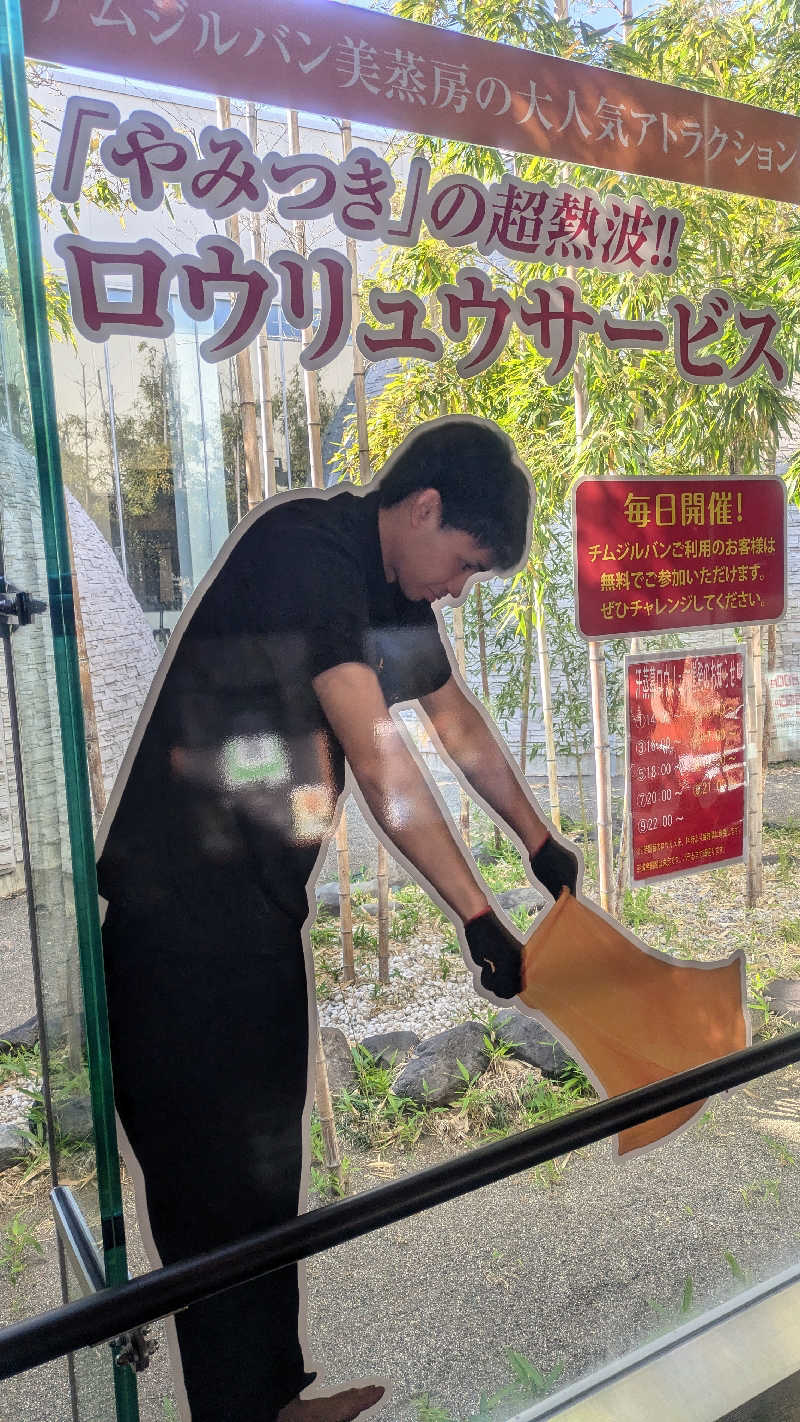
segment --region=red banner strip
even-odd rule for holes
[[[800,118],[492,42],[327,0],[230,0],[216,11],[192,0],[22,0],[27,54],[38,59],[307,111],[577,163],[791,202],[800,202]]]

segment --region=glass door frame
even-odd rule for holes
[[[96,1159],[105,1280],[108,1287],[127,1282],[128,1274],[112,1080],[91,807],[79,673],[72,581],[46,309],[37,196],[31,140],[21,15],[18,0],[0,0],[0,84],[8,150],[13,218],[23,318],[22,340],[28,378],[38,477],[66,795]],[[117,1422],[139,1422],[136,1379],[130,1367],[113,1367]]]

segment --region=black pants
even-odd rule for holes
[[[244,923],[234,910],[223,943],[198,937],[203,895],[200,887],[189,927],[181,915],[162,915],[154,922],[120,912],[110,904],[103,931],[115,1093],[118,1112],[145,1178],[150,1228],[164,1265],[292,1219],[297,1214],[302,1162],[302,1119],[308,1083],[308,1018],[306,977],[299,926],[284,919]],[[314,1377],[306,1372],[298,1336],[298,1270],[287,1268],[204,1301],[175,1316],[192,1422],[272,1422],[280,1409]]]

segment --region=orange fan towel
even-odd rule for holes
[[[720,963],[680,962],[650,949],[620,930],[600,913],[565,891],[535,930],[523,950],[523,986],[519,999],[544,1019],[553,1032],[567,1043],[603,1095],[610,1097],[638,1088],[744,1048],[749,1042],[749,1023],[745,1011],[745,955],[740,951]],[[678,1129],[703,1109],[705,1102],[697,1102],[618,1133],[618,1153],[622,1155],[651,1146]]]

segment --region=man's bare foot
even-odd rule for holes
[[[377,1404],[383,1395],[385,1388],[375,1385],[347,1389],[327,1397],[305,1399],[295,1398],[278,1413],[277,1422],[351,1422],[363,1412]]]

